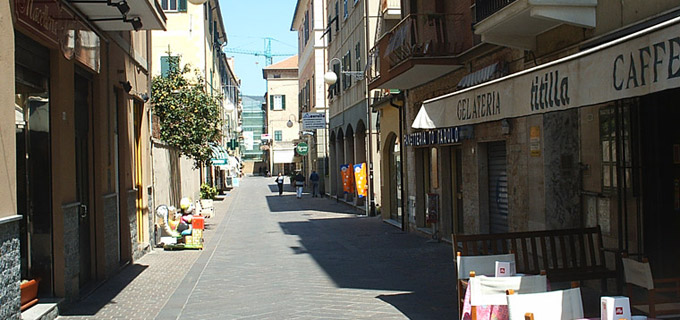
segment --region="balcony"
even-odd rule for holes
[[[596,24],[596,16],[597,0],[476,0],[475,5],[476,17],[475,34],[481,35],[483,42],[526,50],[534,50],[536,45],[535,40],[537,35],[564,24],[587,28],[594,28]]]
[[[408,16],[401,21],[391,30],[383,35],[369,53],[372,58],[368,72],[369,89],[410,89],[436,79],[461,67],[455,56],[471,46],[472,40],[472,35],[469,31],[469,23],[466,27],[460,15],[454,14],[417,14]]]
[[[105,31],[153,30],[166,30],[166,17],[158,0],[124,0],[113,2],[110,4],[105,1],[69,0],[67,1],[80,11],[99,28]]]
[[[384,19],[400,19],[401,17],[401,5],[400,0],[382,0],[381,5],[382,14]]]

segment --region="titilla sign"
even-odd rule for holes
[[[573,55],[467,89],[455,92],[425,101],[411,127],[419,129],[428,129],[460,126],[563,110],[644,95],[669,89],[680,87],[680,18],[675,18],[643,30]]]

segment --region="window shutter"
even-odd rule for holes
[[[274,110],[274,96],[272,95],[270,95],[270,110]]]
[[[285,100],[285,95],[281,95],[282,105],[282,110],[285,110],[285,104],[286,98]]]
[[[164,77],[168,77],[170,65],[169,67],[169,57],[167,56],[161,56],[161,76]]]
[[[178,0],[178,6],[177,10],[181,12],[186,12],[187,10],[187,0]]]

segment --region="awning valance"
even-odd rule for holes
[[[457,86],[459,88],[464,88],[471,87],[476,85],[490,80],[495,79],[501,76],[502,71],[498,62],[497,62],[478,70],[473,72],[463,77],[459,82]]]
[[[563,110],[639,96],[668,89],[680,87],[680,30],[680,18],[674,18],[640,31],[573,55],[476,86],[424,101],[412,125],[413,129],[428,129],[461,126]]]
[[[294,149],[290,149],[292,150],[274,150],[273,153],[273,162],[276,163],[293,163],[294,161],[295,153]]]
[[[228,152],[223,146],[216,144],[212,144],[210,145],[212,152],[211,160],[214,166],[215,165],[224,165],[228,164],[228,160],[229,156]]]

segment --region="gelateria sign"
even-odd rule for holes
[[[476,86],[425,101],[412,124],[412,128],[427,129],[453,127],[525,116],[597,104],[680,87],[680,18],[675,18],[635,33],[573,55]]]

